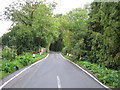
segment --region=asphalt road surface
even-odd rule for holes
[[[4,88],[102,88],[106,89],[104,87],[97,82],[87,74],[80,69],[76,66],[68,61],[62,57],[59,53],[51,52],[47,58],[33,66],[12,80],[3,87]]]

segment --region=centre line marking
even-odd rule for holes
[[[61,88],[61,85],[59,76],[57,74],[57,80],[58,88]]]

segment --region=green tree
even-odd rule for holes
[[[53,17],[52,16],[52,11],[54,8],[56,4],[56,3],[51,4],[47,5],[42,1],[39,2],[35,1],[37,2],[27,1],[29,2],[25,2],[25,4],[18,3],[14,3],[10,5],[6,9],[5,13],[6,19],[13,21],[13,28],[11,28],[11,32],[15,32],[16,45],[19,53],[17,54],[21,54],[22,52],[27,50],[31,48],[35,48],[35,50],[37,50],[42,46],[47,48],[47,52],[49,52],[49,48],[52,42],[52,40],[53,42],[55,37],[56,39],[59,35],[59,32],[57,30],[59,27],[59,23],[57,19]]]
[[[87,44],[88,48],[90,46],[89,52],[90,51],[89,56],[94,57],[95,61],[101,64],[103,64],[109,68],[112,68],[117,69],[119,65],[115,63],[119,63],[118,57],[119,57],[118,55],[120,51],[119,44],[120,46],[120,36],[119,38],[120,34],[119,29],[120,28],[119,24],[120,20],[119,16],[120,16],[118,8],[119,10],[120,8],[120,2],[113,2],[115,3],[107,2],[103,3],[93,2],[91,5],[91,9],[89,15],[88,23],[89,31],[93,30],[91,31],[94,31],[90,33],[93,34],[89,36],[92,36],[90,41],[88,45]],[[95,37],[94,33],[97,34]],[[92,48],[93,51],[91,51]]]

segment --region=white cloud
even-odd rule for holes
[[[10,27],[12,23],[9,21],[0,21],[0,37],[4,34],[10,31],[7,30],[10,28]]]
[[[81,7],[82,8],[83,8],[85,4],[90,3],[94,0],[61,0],[60,4],[59,2],[58,5],[58,6],[54,12],[56,14],[57,13],[61,14],[59,13],[66,14],[64,13],[68,12],[73,9]]]
[[[4,34],[10,31],[7,30],[10,28],[10,27],[12,23],[9,21],[0,20],[0,37]],[[7,7],[14,1],[18,1],[16,0],[1,0],[0,3],[1,4],[0,7],[0,14],[3,14],[5,10],[5,7]]]

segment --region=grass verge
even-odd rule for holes
[[[32,55],[25,55],[19,56],[14,60],[13,61],[7,60],[2,60],[2,65],[0,67],[0,79],[2,79],[12,73],[22,68],[24,68],[24,67],[34,63],[39,60],[44,59],[42,58],[46,57],[47,54],[43,55],[36,54],[34,59]]]

